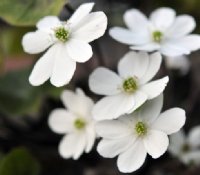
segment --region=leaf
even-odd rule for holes
[[[39,175],[40,167],[38,163],[35,158],[33,158],[29,151],[24,148],[17,148],[13,150],[2,159],[0,165],[0,175]]]
[[[57,16],[66,2],[66,0],[1,0],[0,3],[0,17],[9,23],[13,25],[20,26],[32,26],[41,18],[48,15],[55,15]]]

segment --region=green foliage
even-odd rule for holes
[[[36,22],[41,18],[48,15],[58,15],[66,2],[66,0],[1,0],[0,3],[0,17],[2,18],[9,23],[13,25],[20,26],[30,26],[35,25]]]
[[[7,73],[6,75],[0,78],[0,111],[8,115],[15,116],[19,115],[32,114],[37,113],[44,97],[46,95],[52,96],[55,98],[59,97],[59,95],[63,89],[64,88],[56,88],[47,83],[45,85],[38,87],[34,87],[29,84],[28,79],[29,75],[31,71],[29,70],[19,70],[21,71]]]
[[[0,163],[0,175],[39,175],[40,167],[37,161],[32,156],[25,148],[18,148],[13,150],[2,159]]]

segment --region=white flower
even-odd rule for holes
[[[163,96],[161,95],[156,98],[145,103],[139,110],[132,114],[123,116],[116,120],[104,121],[97,123],[96,128],[98,135],[103,138],[98,145],[97,150],[103,157],[109,158],[113,158],[118,155],[117,164],[120,171],[126,173],[135,171],[140,168],[143,164],[148,153],[150,155],[154,158],[158,158],[166,152],[169,142],[168,135],[176,132],[184,125],[185,121],[185,111],[179,108],[173,108],[164,112],[160,114],[163,102]]]
[[[166,57],[165,62],[166,60],[166,66],[171,69],[179,70],[182,75],[183,75],[187,74],[190,68],[190,63],[188,59],[188,57],[184,56],[179,56],[177,57]]]
[[[58,87],[62,86],[68,83],[71,79],[75,71],[76,67],[76,62],[85,62],[92,57],[92,48],[88,43],[102,36],[105,32],[107,25],[107,19],[106,15],[102,12],[94,12],[90,13],[93,7],[94,3],[87,3],[80,6],[75,12],[69,20],[65,22],[60,21],[57,17],[53,16],[49,16],[45,17],[38,22],[36,31],[27,33],[23,38],[22,43],[24,49],[27,53],[34,54],[42,52],[48,49],[44,55],[37,61],[29,78],[30,83],[35,86],[41,85],[50,78],[52,84]]]
[[[124,20],[126,25],[129,29],[119,27],[115,27],[111,28],[109,33],[113,38],[122,43],[127,44],[131,46],[130,48],[134,50],[153,51],[158,51],[164,55],[172,57],[189,54],[193,51],[200,49],[200,35],[190,34],[194,29],[197,26],[193,17],[188,15],[180,15],[176,17],[176,14],[174,10],[170,8],[163,7],[156,10],[151,13],[149,21],[146,16],[136,9],[131,9],[127,11],[124,15]]]
[[[187,137],[186,136],[182,129],[181,131],[177,133],[172,135],[170,138],[170,143],[168,151],[174,156],[178,158],[179,158],[179,160],[186,164],[191,165],[189,164],[199,165],[200,163],[200,126],[195,126],[197,127],[192,128],[189,133]]]
[[[154,98],[161,94],[165,88],[168,81],[168,77],[163,78],[155,81],[149,82],[159,70],[162,59],[160,53],[155,53],[148,55],[147,53],[141,52],[137,53],[132,51],[128,53],[119,61],[118,68],[119,75],[105,68],[98,68],[90,75],[89,80],[89,86],[91,90],[97,94],[106,96],[96,103],[92,112],[94,117],[96,120],[113,119],[117,118],[121,115],[132,112],[142,105],[146,100]]]
[[[76,93],[71,92],[73,91],[66,90],[62,93],[61,98],[64,104],[67,109],[56,109],[50,114],[48,122],[49,126],[55,133],[62,134],[66,134],[60,143],[59,147],[59,151],[60,155],[64,158],[68,158],[72,157],[74,159],[78,159],[83,152],[90,152],[94,144],[96,136],[95,123],[92,118],[91,113],[92,108],[94,104],[92,100],[84,94],[84,92],[80,89],[76,89]]]

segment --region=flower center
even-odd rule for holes
[[[189,151],[190,150],[190,146],[188,144],[184,144],[181,149],[182,152],[185,153]]]
[[[62,42],[66,42],[68,40],[69,36],[69,31],[67,30],[63,27],[58,27],[60,28],[55,29],[55,37]]]
[[[163,33],[159,31],[154,31],[152,34],[154,42],[160,43],[161,42],[163,37]]]
[[[83,118],[79,118],[74,121],[74,125],[76,129],[80,130],[85,128],[86,124],[85,120],[81,119]]]
[[[123,88],[125,92],[132,93],[136,91],[137,89],[138,88],[136,79],[132,78],[134,77],[130,77],[128,78],[125,80],[124,80],[123,84]]]
[[[142,122],[138,122],[135,126],[135,130],[138,135],[139,136],[143,136],[147,133],[147,129],[146,125]]]

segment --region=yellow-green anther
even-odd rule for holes
[[[147,129],[146,125],[142,122],[138,122],[135,126],[135,130],[138,135],[139,136],[143,136],[147,133]]]
[[[74,123],[75,128],[80,130],[85,128],[86,124],[86,123],[83,119],[79,118],[75,120]]]
[[[153,35],[153,38],[154,42],[160,43],[161,42],[163,37],[163,33],[159,31],[154,31],[152,35]]]
[[[137,89],[137,84],[136,80],[132,77],[127,78],[125,81],[124,79],[123,85],[123,89],[125,92],[132,93],[136,91]]]
[[[68,40],[69,36],[69,31],[67,30],[63,27],[58,27],[60,28],[55,29],[55,37],[62,42],[66,42]]]

